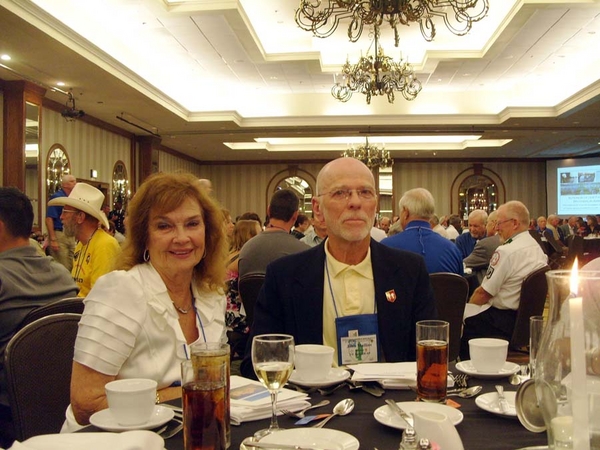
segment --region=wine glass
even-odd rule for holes
[[[293,336],[282,334],[266,334],[253,337],[252,344],[252,361],[254,370],[259,380],[270,392],[272,408],[272,413],[271,422],[269,428],[258,431],[253,435],[258,439],[266,435],[280,430],[277,419],[277,395],[278,391],[287,381],[292,374],[294,362],[294,341]]]

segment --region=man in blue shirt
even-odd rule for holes
[[[455,273],[462,276],[464,274],[462,257],[456,245],[432,230],[429,221],[434,212],[435,204],[433,197],[429,191],[423,188],[416,188],[406,192],[399,201],[400,219],[404,231],[380,241],[381,243],[390,247],[406,250],[419,254],[423,256],[429,273],[444,272]]]
[[[48,206],[46,215],[45,222],[48,233],[49,251],[49,255],[68,269],[69,273],[73,265],[73,259],[75,246],[75,242],[74,238],[68,236],[63,233],[63,225],[60,218],[63,209],[62,206]],[[73,175],[67,174],[62,177],[61,184],[61,188],[52,195],[49,200],[62,197],[68,197],[76,183],[76,179]]]
[[[469,232],[462,234],[456,238],[455,243],[462,255],[463,259],[468,257],[472,252],[477,242],[486,237],[486,225],[488,217],[488,213],[483,210],[478,209],[473,211],[469,214],[468,221]]]

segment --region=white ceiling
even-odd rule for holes
[[[139,134],[147,134],[116,119],[117,115],[161,135],[162,144],[202,161],[277,159],[327,159],[337,156],[348,144],[365,139],[382,144],[397,158],[540,158],[576,156],[600,152],[600,56],[600,0],[490,0],[490,13],[465,36],[455,37],[438,21],[436,39],[429,44],[422,38],[417,23],[409,27],[400,25],[400,47],[395,49],[391,29],[384,24],[381,42],[388,56],[408,59],[424,87],[416,99],[410,103],[398,95],[393,105],[384,97],[375,97],[368,106],[363,95],[355,94],[347,104],[335,100],[330,93],[334,77],[348,57],[352,63],[370,47],[368,35],[355,44],[348,41],[344,21],[334,35],[322,40],[299,28],[293,20],[299,0],[195,0],[174,2],[163,0],[0,0],[0,52],[12,55],[0,70],[0,79],[25,77],[53,87],[60,80],[72,88],[79,108],[100,119]],[[435,138],[406,143],[406,134]],[[63,94],[51,92],[46,96],[62,103],[67,101]],[[453,142],[443,143],[440,136],[447,133],[453,136]]]

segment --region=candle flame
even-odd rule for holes
[[[571,273],[570,284],[570,290],[572,294],[576,296],[578,292],[578,271],[577,273],[578,266],[578,262],[577,258],[575,258]]]

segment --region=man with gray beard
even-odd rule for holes
[[[294,335],[295,344],[323,344],[335,348],[334,361],[337,365],[375,361],[414,361],[416,357],[415,328],[416,321],[436,318],[437,314],[433,294],[424,260],[420,255],[387,247],[371,239],[370,230],[375,217],[377,202],[375,183],[372,173],[362,162],[352,158],[339,158],[325,165],[317,177],[317,195],[311,200],[315,216],[327,224],[328,237],[325,243],[303,252],[281,258],[268,266],[264,285],[256,304],[252,336],[267,333],[284,333]],[[254,378],[249,345],[240,369],[244,376]],[[357,343],[363,351],[359,362],[349,349]]]

